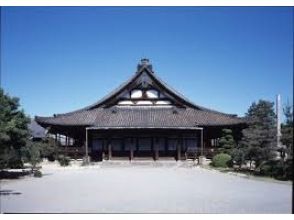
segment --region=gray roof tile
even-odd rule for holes
[[[60,115],[56,117],[36,117],[36,119],[40,124],[55,125],[80,126],[110,127],[153,127],[157,128],[162,127],[193,127],[197,125],[202,126],[212,126],[225,125],[242,124],[246,122],[242,118],[206,111],[194,109],[189,107],[185,108],[176,108],[139,106],[117,107],[107,108],[98,108],[75,113],[68,115]]]

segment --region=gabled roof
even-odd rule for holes
[[[206,126],[229,125],[245,123],[242,119],[236,117],[236,115],[228,114],[223,113],[200,106],[195,104],[189,100],[180,93],[168,85],[163,81],[152,71],[152,67],[147,63],[143,63],[137,67],[139,67],[136,73],[132,77],[106,96],[95,103],[84,108],[74,111],[68,113],[55,115],[54,117],[36,117],[36,121],[43,126],[57,125],[70,126],[84,126],[107,127],[142,127],[146,126],[153,127],[192,127],[197,125]],[[146,74],[166,93],[182,104],[185,108],[150,106],[114,106],[108,105],[112,100],[124,91],[144,74]]]
[[[163,87],[163,89],[170,93],[173,96],[178,99],[186,105],[193,108],[200,110],[215,112],[216,113],[228,115],[235,116],[235,115],[224,113],[197,105],[191,101],[183,95],[158,77],[152,70],[149,65],[140,65],[140,69],[130,78],[104,97],[91,105],[90,105],[78,110],[62,114],[57,114],[57,116],[60,115],[70,114],[82,111],[89,110],[103,106],[108,101],[115,96],[120,93],[125,89],[133,82],[137,79],[142,76],[143,73],[147,73],[153,80]]]

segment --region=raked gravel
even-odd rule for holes
[[[269,182],[251,179],[200,168],[192,163],[161,162],[155,163],[149,163],[139,162],[114,164],[105,162],[88,166],[76,164],[66,168],[61,167],[56,164],[42,164],[42,171],[44,175],[42,178],[27,177],[16,180],[1,180],[1,213],[291,213],[292,191],[292,185],[288,183]]]

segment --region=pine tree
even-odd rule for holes
[[[29,133],[27,125],[29,123],[29,119],[20,108],[19,99],[15,97],[11,97],[4,93],[3,89],[0,88],[0,170],[7,167],[14,168],[18,168],[22,167],[21,154],[21,149],[26,143]]]
[[[274,150],[276,146],[276,136],[275,121],[274,104],[275,103],[263,100],[259,100],[258,104],[254,102],[249,108],[246,114],[249,124],[248,128],[247,128],[242,131],[243,137],[241,143],[242,147],[244,147],[246,151],[246,158],[249,159],[251,166],[252,161],[255,161],[257,167],[262,161],[266,161],[272,159],[274,156]]]
[[[283,109],[286,120],[285,123],[282,124],[282,128],[281,131],[282,135],[281,140],[282,144],[286,146],[286,153],[288,154],[288,158],[293,158],[293,125],[294,127],[293,118],[293,107],[288,104],[287,104],[284,109]]]

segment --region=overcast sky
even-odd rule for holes
[[[1,71],[2,87],[11,95],[20,97],[22,106],[28,115],[50,116],[55,113],[63,113],[75,110],[91,104],[100,99],[134,74],[138,61],[144,57],[149,58],[157,75],[196,104],[227,113],[235,113],[242,117],[252,102],[261,99],[274,101],[277,93],[281,94],[284,105],[288,100],[292,103],[293,95],[293,9],[289,7],[173,7],[59,7],[2,7],[1,22]]]

